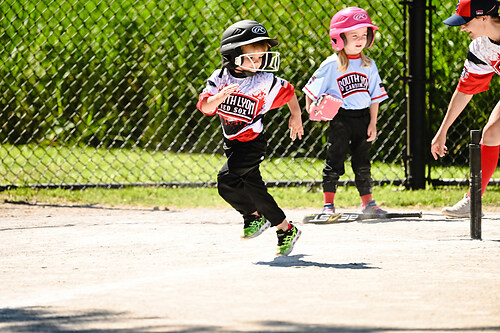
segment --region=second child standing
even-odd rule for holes
[[[379,103],[388,98],[374,61],[363,54],[363,49],[371,47],[374,41],[375,31],[379,28],[372,24],[371,20],[366,11],[357,7],[349,7],[338,12],[332,18],[330,26],[331,45],[337,53],[328,57],[315,72],[303,89],[306,96],[306,108],[309,112],[311,104],[325,94],[340,98],[343,102],[337,115],[331,120],[328,135],[328,146],[325,166],[323,170],[323,188],[324,198],[323,213],[335,213],[334,201],[339,177],[345,173],[344,163],[350,150],[352,158],[351,162],[355,177],[355,183],[361,198],[362,213],[379,216],[383,216],[388,213],[377,206],[372,197],[373,181],[371,175],[370,151],[372,141],[378,136],[376,127]]]

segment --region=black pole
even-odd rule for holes
[[[481,145],[479,144],[481,136],[481,132],[478,130],[470,130],[471,139],[471,143],[469,144],[470,156],[470,230],[472,239],[481,239],[481,222],[482,216],[481,193],[481,180],[482,176],[481,163]]]
[[[426,124],[425,120],[426,108],[426,0],[414,0],[409,3],[409,86],[408,121],[408,150],[407,169],[408,181],[410,189],[425,189],[425,152],[428,145],[425,140],[425,132]]]

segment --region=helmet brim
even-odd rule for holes
[[[277,39],[275,39],[268,37],[257,37],[252,39],[240,42],[234,43],[228,43],[224,45],[220,48],[221,52],[239,47],[246,45],[252,44],[261,41],[267,41],[271,47],[277,46],[279,43]]]
[[[374,31],[379,29],[379,27],[372,24],[366,23],[362,23],[355,25],[351,26],[348,28],[335,28],[331,29],[330,34],[331,38],[333,36],[338,36],[342,33],[359,29],[359,28],[368,27],[373,29]]]

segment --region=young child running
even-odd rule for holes
[[[288,255],[302,232],[288,222],[284,213],[278,206],[274,199],[268,192],[260,172],[259,167],[266,153],[266,140],[263,133],[263,116],[268,111],[288,104],[291,114],[289,121],[290,135],[291,139],[302,138],[303,132],[301,113],[294,88],[291,84],[271,73],[278,70],[280,62],[279,53],[268,51],[279,42],[269,37],[268,32],[262,24],[251,20],[243,20],[232,25],[222,34],[220,50],[223,62],[223,68],[215,71],[209,78],[206,87],[200,95],[197,107],[206,115],[219,115],[224,137],[224,148],[227,160],[217,175],[219,195],[243,216],[244,224],[242,239],[249,239],[259,235],[270,226],[277,227],[278,246],[277,255]]]
[[[374,41],[374,32],[379,28],[372,24],[371,20],[366,11],[357,7],[349,7],[338,12],[331,18],[330,29],[331,46],[337,53],[328,57],[315,72],[303,89],[306,95],[306,109],[310,112],[311,103],[317,100],[324,94],[331,95],[342,100],[342,104],[336,116],[330,121],[326,162],[323,171],[323,186],[324,200],[323,213],[335,213],[334,201],[339,177],[345,173],[344,165],[349,149],[352,157],[352,166],[355,176],[355,184],[361,197],[362,213],[378,216],[383,216],[388,213],[377,206],[372,197],[373,181],[371,175],[370,151],[372,142],[377,136],[377,120],[379,103],[388,98],[387,94],[381,81],[375,62],[363,54],[363,49],[371,47]]]
[[[462,74],[454,93],[450,100],[446,114],[440,126],[431,143],[431,152],[434,158],[443,157],[447,151],[446,138],[448,130],[470,101],[474,95],[489,89],[489,85],[495,73],[500,75],[500,20],[497,0],[466,0],[458,2],[456,13],[442,23],[452,26],[460,26],[460,30],[468,33],[472,40],[469,47]],[[496,103],[482,132],[481,147],[481,160],[482,178],[481,195],[483,195],[499,161],[500,143],[500,102]],[[453,206],[443,208],[442,213],[447,216],[455,218],[470,217],[470,192],[465,194],[463,199]]]

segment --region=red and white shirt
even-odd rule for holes
[[[206,86],[200,96],[196,107],[201,110],[201,103],[209,97],[215,95],[225,87],[232,84],[238,84],[240,87],[215,109],[209,112],[202,112],[207,115],[213,115],[218,114],[222,124],[223,133],[226,138],[230,140],[236,140],[244,142],[254,140],[263,130],[262,116],[269,110],[280,107],[288,103],[295,93],[294,88],[291,84],[269,72],[260,72],[251,77],[239,78],[232,76],[227,69],[220,69],[213,72],[209,78]]]
[[[463,71],[457,87],[457,90],[465,94],[476,94],[488,90],[490,81],[495,73],[500,75],[500,43],[495,43],[485,36],[477,38],[470,43],[467,58],[465,62]]]

